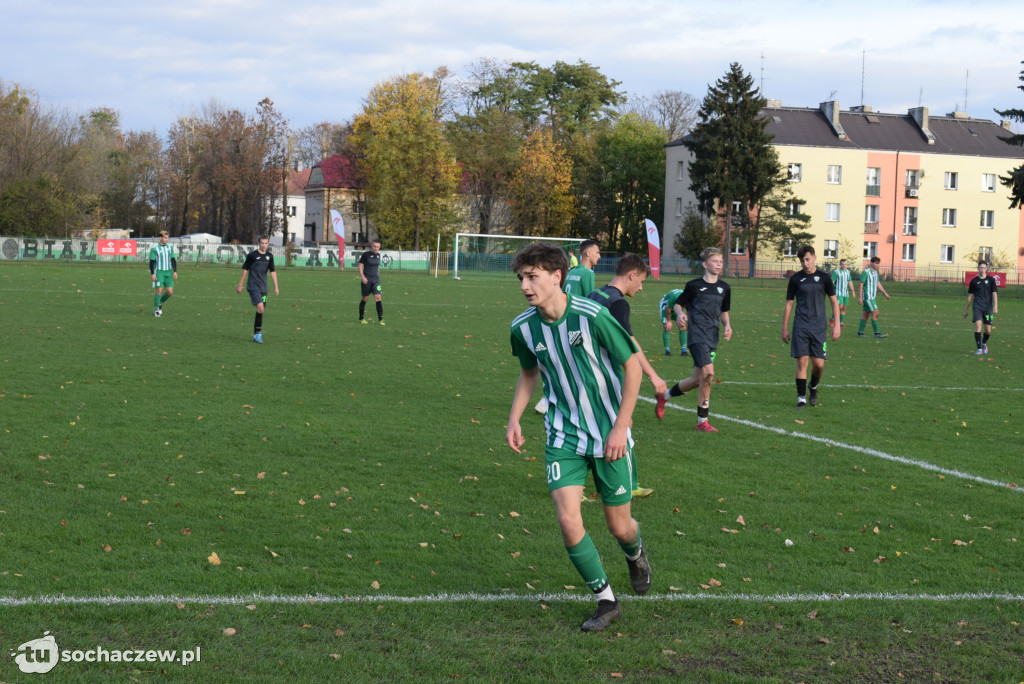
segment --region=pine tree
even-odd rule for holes
[[[1011,171],[1008,176],[1000,176],[1000,182],[1010,189],[1010,209],[1024,207],[1024,164]],[[1017,108],[997,111],[997,113],[1019,123],[1024,123],[1024,110]],[[1024,147],[1024,134],[1015,134],[1013,135],[999,138],[1011,145]],[[1024,69],[1020,74],[1019,80],[1024,82]],[[1019,85],[1018,89],[1024,91],[1024,85]]]
[[[725,274],[729,274],[729,254],[731,250],[733,203],[737,201],[746,209],[758,205],[781,181],[781,172],[776,151],[771,145],[772,136],[765,131],[767,120],[760,115],[767,102],[753,85],[753,78],[743,72],[741,65],[733,62],[726,74],[710,87],[698,113],[699,121],[684,144],[694,156],[689,166],[691,180],[690,189],[695,193],[700,210],[711,216],[725,210],[724,244]]]

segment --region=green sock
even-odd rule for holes
[[[160,294],[154,294],[154,309],[156,309],[160,307]]]
[[[866,321],[863,319],[861,319],[858,326],[858,334],[860,334],[864,332],[865,326]]]
[[[607,577],[600,559],[600,555],[589,534],[585,533],[583,539],[573,547],[566,547],[571,561],[592,592],[599,590],[607,583]]]
[[[162,307],[162,304],[168,300],[171,295],[166,293],[161,296],[160,300],[160,304]]]
[[[844,324],[845,324],[845,320],[846,316],[845,314],[841,314],[840,317],[840,321],[841,325]]]
[[[879,327],[877,321],[877,320],[872,319],[871,324],[872,322],[872,327],[875,334],[879,334]]]
[[[679,331],[679,338],[681,349],[685,349],[687,347],[688,335],[688,331]]]
[[[630,542],[625,542],[619,541],[619,544],[628,559],[634,560],[639,557],[642,549],[642,541],[638,527],[636,536],[634,540]]]
[[[662,334],[663,340],[663,345],[666,350],[670,350],[670,333],[663,330]]]

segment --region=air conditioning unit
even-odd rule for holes
[[[912,198],[917,198],[919,193],[919,188],[908,188],[906,193],[907,197]]]

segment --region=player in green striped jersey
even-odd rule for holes
[[[678,338],[680,346],[680,354],[685,356],[688,352],[688,339],[687,322],[682,307],[676,303],[685,290],[681,289],[673,289],[662,297],[659,304],[659,312],[663,328],[662,335],[665,355],[671,355],[670,336],[674,322],[679,326]]]
[[[169,236],[167,230],[159,232],[159,242],[149,250],[149,263],[152,286],[155,290],[154,299],[154,316],[159,318],[162,314],[162,306],[173,294],[174,285],[178,277],[175,251],[173,246],[168,244]]]
[[[537,242],[517,254],[511,265],[520,281],[520,289],[531,306],[511,323],[511,347],[521,366],[508,421],[506,444],[518,454],[525,441],[519,422],[542,376],[549,407],[545,421],[547,435],[545,454],[548,487],[556,507],[558,521],[570,559],[599,601],[594,615],[581,626],[584,631],[602,631],[622,615],[608,580],[596,546],[584,527],[580,503],[588,472],[592,472],[597,490],[601,494],[607,526],[626,555],[633,591],[642,595],[650,589],[651,574],[637,524],[631,513],[631,458],[625,458],[632,449],[631,422],[638,395],[642,373],[635,344],[607,308],[599,303],[561,291],[568,265],[563,249]]]
[[[879,281],[878,266],[881,258],[874,256],[861,275],[858,293],[858,298],[863,306],[863,312],[858,328],[858,337],[864,337],[865,324],[870,318],[875,338],[885,338],[888,334],[880,333],[878,323],[878,309],[876,298],[879,290],[889,301],[890,297]]]
[[[839,305],[840,311],[840,326],[845,328],[845,320],[849,298],[855,295],[852,282],[851,273],[847,267],[847,259],[841,259],[838,268],[832,271],[831,276]],[[829,324],[834,325],[834,320],[830,318]]]

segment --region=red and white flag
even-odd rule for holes
[[[340,214],[337,210],[331,210],[332,226],[333,231],[339,246],[339,260],[341,269],[344,270],[345,258],[344,249],[345,251],[344,225],[343,220]]]
[[[649,261],[651,272],[655,280],[660,280],[660,263],[661,249],[659,232],[654,222],[649,219],[644,219],[646,227],[648,247]]]

